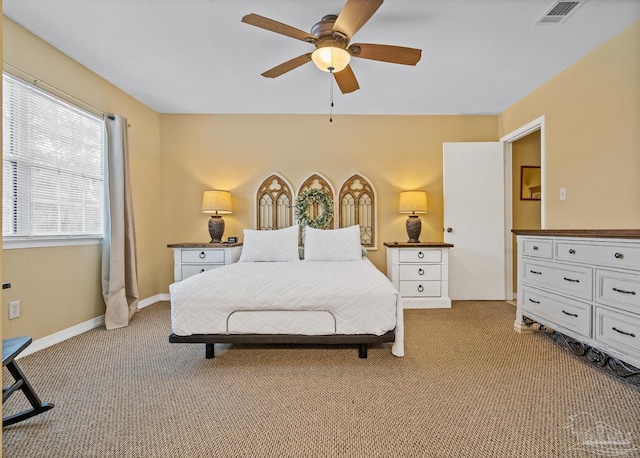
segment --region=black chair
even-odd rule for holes
[[[32,406],[32,408],[3,418],[3,427],[11,425],[37,415],[53,408],[55,405],[47,402],[42,403],[23,373],[15,361],[16,356],[20,354],[32,341],[31,337],[15,337],[17,338],[3,339],[2,344],[3,367],[5,365],[15,380],[13,384],[7,387],[3,387],[3,404],[12,394],[18,390],[22,390],[24,394]]]

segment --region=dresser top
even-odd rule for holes
[[[420,242],[416,243],[404,242],[384,242],[384,246],[394,248],[426,248],[430,247],[443,248],[450,248],[455,245],[447,243],[441,242]]]
[[[190,242],[186,243],[182,243],[168,244],[167,247],[170,248],[220,248],[237,247],[242,246],[242,242],[228,243],[221,243],[199,242],[195,242],[193,243]]]
[[[640,239],[640,229],[589,229],[585,230],[573,229],[547,229],[543,230],[525,229],[512,229],[512,233],[516,235],[533,236],[544,236],[567,237],[601,238],[623,238]]]

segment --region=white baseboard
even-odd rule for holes
[[[45,337],[35,340],[22,352],[15,358],[17,359],[31,354],[93,329],[104,325],[104,315],[100,316]],[[143,299],[138,302],[138,310],[161,301],[169,301],[170,297],[168,293],[153,296],[149,298]]]
[[[100,316],[42,338],[33,341],[31,345],[26,348],[16,359],[23,357],[71,338],[95,328],[102,326],[104,322],[104,315]]]
[[[165,293],[161,294],[158,294],[149,298],[143,299],[138,302],[138,309],[141,309],[158,302],[165,301],[169,301],[170,297],[169,293]]]

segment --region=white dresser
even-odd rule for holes
[[[451,300],[448,295],[448,261],[449,249],[454,245],[440,242],[412,243],[404,242],[384,242],[387,253],[387,276],[401,295],[404,308],[451,308]]]
[[[518,243],[518,276],[516,329],[521,331],[532,330],[529,319],[572,338],[591,348],[640,368],[640,230],[530,231],[514,230]]]
[[[199,273],[225,265],[237,262],[240,256],[242,247],[242,243],[223,244],[207,243],[180,243],[166,245],[174,250],[174,281],[179,281]]]

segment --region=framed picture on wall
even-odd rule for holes
[[[538,166],[521,166],[520,183],[520,200],[541,200],[541,168]]]

